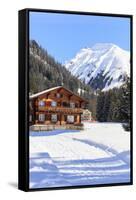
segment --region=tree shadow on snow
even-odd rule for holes
[[[52,136],[61,134],[70,133],[75,133],[80,131],[78,130],[54,130],[50,131],[31,131],[30,130],[29,135],[33,137],[40,136]]]

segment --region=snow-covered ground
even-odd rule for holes
[[[37,188],[56,187],[63,186],[86,185],[102,184],[111,183],[115,183],[130,182],[130,133],[124,131],[121,124],[117,123],[84,123],[84,130],[80,131],[70,130],[57,130],[45,132],[30,132],[30,188]]]

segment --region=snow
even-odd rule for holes
[[[30,99],[37,97],[40,95],[44,94],[57,89],[61,88],[63,86],[58,86],[48,89],[45,90],[41,92],[34,94],[30,96]]]
[[[80,95],[82,92],[84,95],[85,91],[86,90],[79,88],[78,88],[78,94]]]
[[[65,67],[75,76],[79,78],[79,79],[83,81],[85,80],[85,83],[88,84],[90,80],[95,79],[98,75],[102,73],[104,77],[109,79],[107,80],[111,80],[111,82],[109,86],[107,81],[106,87],[111,90],[113,87],[117,87],[117,86],[119,82],[119,86],[124,83],[124,77],[129,76],[130,76],[130,54],[129,52],[122,49],[116,45],[109,43],[97,43],[99,44],[95,44],[92,48],[84,48],[80,50],[74,58],[70,61],[65,63]],[[119,78],[122,74],[122,77],[119,81]]]
[[[80,131],[72,130],[57,130],[46,132],[30,132],[30,188],[37,188],[54,187],[65,186],[84,185],[88,185],[112,183],[130,182],[130,169],[129,165],[130,161],[130,133],[124,131],[121,124],[117,123],[87,123],[87,121],[84,125],[84,130]]]

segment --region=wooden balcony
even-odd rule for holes
[[[77,114],[82,114],[83,113],[83,109],[79,108],[74,108],[60,107],[55,107],[47,106],[49,107],[43,106],[39,106],[37,111],[54,112],[67,113],[72,114],[76,113]]]

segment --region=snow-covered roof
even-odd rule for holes
[[[45,94],[51,91],[62,88],[65,90],[66,90],[70,93],[71,93],[84,101],[86,101],[87,103],[87,101],[78,95],[74,93],[68,89],[63,86],[58,86],[56,87],[50,88],[40,92],[32,95],[28,97],[30,98],[28,99],[32,99],[44,94]]]
[[[29,98],[31,99],[37,97],[41,95],[49,92],[53,90],[58,89],[63,86],[58,86],[56,87],[50,88],[35,94],[31,95]]]

